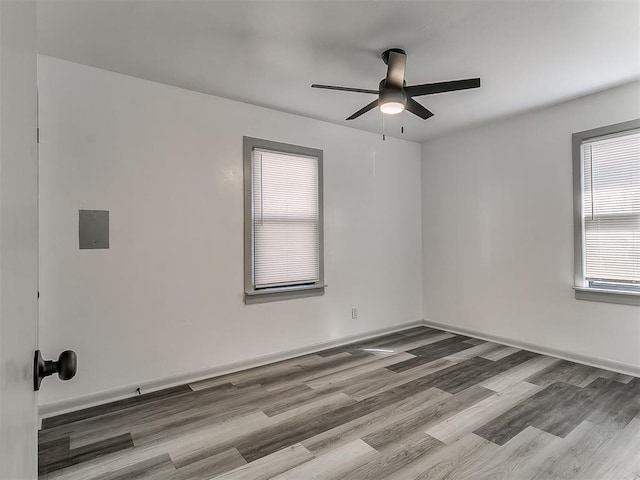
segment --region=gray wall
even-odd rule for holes
[[[571,133],[640,117],[640,85],[636,83],[507,119],[425,143],[422,147],[423,267],[423,310],[425,319],[485,334],[499,336],[598,360],[610,360],[630,369],[640,367],[640,307],[574,300],[572,169]]]
[[[40,152],[40,291],[40,343],[47,359],[68,347],[78,351],[79,375],[71,382],[50,382],[40,395],[41,405],[86,397],[98,393],[125,390],[132,394],[138,384],[381,329],[421,319],[420,145],[392,139],[382,142],[381,136],[121,75],[48,57],[39,57],[40,118],[42,137]],[[324,296],[247,306],[243,302],[243,135],[324,149],[325,276],[328,287]],[[110,248],[106,250],[78,250],[78,209],[110,210]],[[351,319],[351,306],[359,307],[359,318]]]

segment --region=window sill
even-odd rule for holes
[[[627,305],[640,306],[640,293],[601,289],[582,287],[574,287],[575,297],[578,300],[583,300],[594,301]]]
[[[260,303],[283,300],[300,298],[323,295],[327,285],[310,285],[306,286],[285,287],[250,291],[245,292],[244,300],[245,304],[251,304]]]

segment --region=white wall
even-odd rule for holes
[[[588,357],[609,360],[636,367],[640,366],[640,307],[574,300],[573,290],[572,133],[640,117],[640,84],[631,84],[428,142],[422,145],[423,263],[423,310],[426,320]]]
[[[85,396],[384,328],[421,318],[421,263],[420,146],[364,132],[129,77],[52,58],[39,57],[40,144],[40,347],[49,359],[68,347],[79,353],[78,377],[68,382],[46,379],[40,397],[41,406]],[[247,306],[243,302],[243,212],[242,135],[324,149],[325,275],[328,286],[325,296]],[[111,245],[109,250],[78,250],[78,209],[106,209],[110,211]],[[360,318],[351,320],[351,306],[359,307]]]

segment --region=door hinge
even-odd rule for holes
[[[37,144],[41,143],[40,142],[40,137],[39,128],[37,128]]]

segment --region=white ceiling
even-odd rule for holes
[[[421,142],[471,125],[576,97],[637,79],[640,75],[640,5],[639,1],[520,1],[397,1],[368,2],[354,1],[194,1],[140,0],[118,1],[77,0],[71,1],[40,1],[38,8],[39,51],[45,54],[117,72],[378,133],[382,128],[382,116],[377,109],[349,123],[343,119],[374,99],[371,95],[311,89],[312,82],[375,89],[387,70],[378,54],[390,47],[404,48],[408,54],[406,76],[408,85],[480,76],[483,84],[479,89],[416,98],[437,115],[425,121],[405,113],[405,138]],[[401,115],[385,118],[388,135],[399,136]]]

